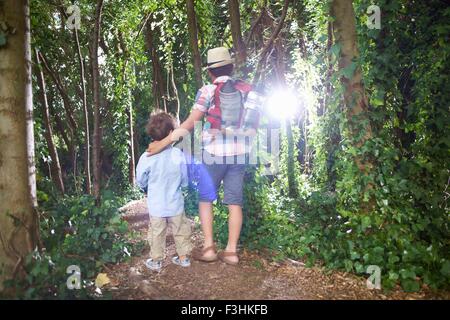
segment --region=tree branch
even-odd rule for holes
[[[42,61],[42,66],[43,64],[44,68],[53,80],[56,86],[62,97],[63,101],[64,108],[66,112],[68,120],[69,120],[69,124],[73,132],[77,130],[77,125],[75,120],[73,116],[73,110],[67,93],[59,77],[53,70],[48,63],[47,59],[46,58],[42,52],[40,50],[39,55]]]
[[[261,69],[265,59],[266,55],[271,48],[272,48],[273,44],[277,38],[284,24],[284,22],[286,18],[290,0],[285,0],[283,5],[282,14],[279,22],[271,37],[266,44],[261,52],[260,57],[255,75],[254,84],[255,84],[259,81],[259,77],[261,73]]]
[[[264,0],[263,7],[262,5],[261,11],[257,18],[252,24],[246,39],[245,42],[245,47],[248,48],[250,42],[253,35],[254,31],[256,27],[260,22],[263,16],[267,9],[266,8],[267,4],[267,0]]]

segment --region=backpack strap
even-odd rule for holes
[[[207,120],[211,125],[211,129],[221,129],[221,114],[220,103],[219,92],[221,89],[225,84],[225,82],[221,82],[216,85],[216,88],[214,92],[214,108],[208,110],[207,115]]]
[[[236,80],[235,83],[235,88],[237,89],[246,95],[246,94],[252,90],[252,85],[247,83],[242,80]]]
[[[235,87],[241,94],[241,98],[243,103],[246,100],[247,96],[247,95],[252,89],[252,85],[251,85],[247,83],[242,80],[239,79],[235,81]],[[240,112],[240,116],[239,117],[240,121],[240,126],[242,126],[243,122],[244,110],[243,107]]]

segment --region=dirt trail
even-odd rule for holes
[[[190,268],[182,268],[170,263],[170,259],[175,253],[174,242],[169,230],[167,242],[166,257],[163,270],[159,273],[147,270],[143,263],[148,257],[148,249],[139,257],[134,257],[130,262],[116,265],[107,270],[111,282],[105,289],[111,293],[114,299],[248,299],[376,299],[448,299],[448,295],[446,296],[433,294],[427,290],[419,293],[405,293],[398,290],[388,293],[366,289],[366,279],[342,272],[326,272],[319,268],[305,268],[301,262],[287,261],[280,263],[271,262],[261,254],[243,249],[240,253],[241,263],[237,266],[230,266],[220,262],[209,263],[209,264],[193,261]],[[147,236],[148,218],[145,199],[128,204],[123,210],[124,218],[130,223],[130,227],[137,231],[144,240]],[[194,226],[193,240],[196,246],[200,248],[201,240],[201,234],[198,226]]]

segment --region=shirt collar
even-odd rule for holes
[[[214,80],[214,84],[226,82],[228,80],[232,78],[229,76],[225,76],[227,75],[218,77]]]

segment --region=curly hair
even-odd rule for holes
[[[147,134],[149,134],[152,139],[158,141],[163,139],[169,135],[171,131],[175,130],[175,121],[173,117],[169,114],[164,112],[160,112],[151,116],[147,124],[146,129]]]

